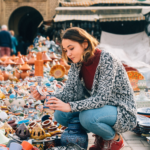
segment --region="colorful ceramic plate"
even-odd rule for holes
[[[138,84],[138,80],[144,80],[144,76],[138,72],[136,71],[128,71],[127,74],[129,78],[131,85],[134,91],[139,91]]]
[[[143,122],[150,122],[150,118],[140,115],[137,114],[137,121],[138,123]]]
[[[43,88],[44,87],[37,86],[36,88],[40,95],[44,96],[46,93]]]
[[[57,79],[58,78],[62,78],[65,74],[66,70],[64,66],[60,65],[54,65],[51,69],[50,71],[50,75],[56,78]]]

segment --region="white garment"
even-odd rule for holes
[[[99,46],[97,46],[101,49],[104,49],[112,53],[119,59],[124,63],[127,64],[127,65],[137,69],[140,73],[142,73],[147,81],[148,87],[150,87],[150,58],[149,60],[150,52],[149,39],[145,32],[144,31],[139,33],[127,35],[120,35],[108,33],[103,31],[101,37],[101,41]]]

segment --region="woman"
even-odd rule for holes
[[[120,134],[129,130],[132,130],[136,125],[136,108],[135,104],[133,91],[128,79],[126,72],[122,64],[111,54],[102,50],[96,49],[98,42],[90,35],[84,30],[77,27],[74,27],[66,30],[62,38],[62,55],[65,60],[72,63],[71,68],[68,75],[68,79],[66,85],[61,93],[56,93],[54,98],[50,98],[47,105],[50,109],[55,110],[54,116],[57,121],[64,126],[68,126],[68,123],[71,118],[78,116],[81,124],[85,129],[89,131],[94,133],[96,138],[95,143],[89,150],[119,150],[124,146],[123,139]],[[37,99],[42,99],[46,96],[40,96],[37,91],[32,92],[33,96]]]

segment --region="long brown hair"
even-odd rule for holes
[[[99,44],[97,40],[92,36],[84,30],[78,27],[73,27],[68,29],[64,32],[64,33],[62,37],[62,41],[64,39],[68,39],[79,43],[80,44],[81,44],[86,41],[88,42],[88,46],[85,50],[81,58],[81,61],[87,62],[90,57],[94,55],[95,47]],[[64,59],[68,62],[72,62],[67,56],[65,52],[62,49],[62,55],[63,59]]]

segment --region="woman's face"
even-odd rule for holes
[[[62,42],[63,51],[65,52],[68,58],[72,60],[73,63],[77,63],[80,62],[81,58],[81,55],[82,57],[84,51],[87,46],[86,45],[87,41],[85,44],[85,42],[82,44],[78,43],[78,42],[67,39],[63,39]]]

